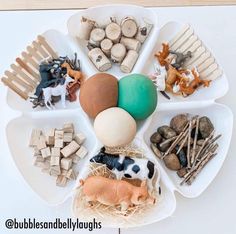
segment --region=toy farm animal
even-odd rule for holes
[[[164,91],[166,87],[166,78],[167,74],[166,70],[164,66],[155,66],[155,73],[153,73],[150,77],[150,78],[154,83],[157,88],[158,91]]]
[[[50,109],[54,108],[51,102],[52,95],[53,96],[61,96],[61,101],[63,109],[64,108],[66,107],[65,103],[67,91],[67,86],[69,83],[74,81],[74,79],[73,79],[67,75],[64,76],[67,76],[64,81],[64,84],[60,84],[55,87],[51,87],[43,88],[44,101],[47,108]]]
[[[82,187],[82,191],[85,196],[88,202],[93,202],[97,201],[105,205],[112,206],[121,205],[121,210],[124,211],[128,209],[128,207],[135,205],[143,204],[144,202],[148,202],[154,204],[156,200],[148,194],[147,186],[145,181],[142,182],[140,187],[135,186],[127,182],[122,180],[118,180],[107,178],[100,176],[91,176],[84,180],[80,180]]]
[[[75,70],[73,70],[69,64],[70,63],[64,62],[61,66],[62,68],[66,68],[67,69],[67,73],[70,77],[74,78],[74,81],[68,86],[69,88],[73,86],[74,84],[79,83],[81,84],[83,81],[83,76],[82,72]]]
[[[155,55],[157,58],[161,66],[166,66],[168,62],[166,61],[168,60],[166,60],[169,54],[169,45],[164,43],[162,43],[162,51],[160,51],[156,54]]]
[[[192,55],[191,51],[189,51],[185,54],[179,52],[171,51],[171,50],[169,51],[171,55],[172,54],[176,55],[176,57],[175,62],[171,65],[174,67],[178,70],[179,69],[183,66],[186,61],[192,57]]]
[[[156,173],[156,169],[154,163],[144,158],[131,158],[127,156],[110,154],[103,152],[100,151],[100,153],[92,158],[91,157],[90,162],[100,163],[101,164],[105,164],[109,170],[110,170],[115,174],[117,179],[119,179],[119,180],[123,178],[134,179],[147,180],[148,186],[151,192],[153,189],[153,177],[154,179]]]

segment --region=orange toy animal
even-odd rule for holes
[[[211,80],[206,80],[200,79],[200,77],[196,69],[192,69],[192,73],[194,78],[187,86],[187,84],[186,80],[182,80],[179,82],[180,92],[181,92],[187,95],[191,95],[199,86],[203,85],[205,87],[209,87]]]
[[[88,202],[92,202],[97,201],[105,205],[113,206],[117,205],[121,205],[121,211],[127,210],[130,206],[142,204],[146,201],[153,204],[155,203],[155,199],[148,194],[147,186],[145,181],[143,181],[140,187],[135,186],[126,181],[107,178],[100,176],[91,176],[84,180],[80,180],[82,187],[83,194],[85,195]]]
[[[162,51],[160,51],[156,54],[155,55],[157,58],[161,66],[166,66],[168,63],[167,58],[169,54],[169,45],[164,43],[162,43],[163,49],[162,47]]]
[[[74,82],[73,82],[67,86],[69,87],[69,88],[73,86],[74,84],[78,83],[82,84],[83,80],[83,76],[82,72],[75,70],[72,69],[70,65],[66,62],[65,62],[60,66],[67,69],[67,73],[70,77],[74,78]]]

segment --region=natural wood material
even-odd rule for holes
[[[40,62],[44,59],[51,57],[56,58],[58,57],[57,53],[52,49],[43,36],[39,35],[35,41],[33,41],[31,45],[26,48],[27,52],[23,51],[21,54],[21,57],[16,58],[16,63],[10,66],[11,70],[5,71],[4,76],[1,80],[6,85],[24,99],[26,100],[36,87],[40,79],[39,70],[38,70]]]
[[[41,0],[33,0],[29,1],[21,0],[12,0],[10,1],[0,0],[0,10],[21,10],[44,9],[78,9],[92,7],[96,5],[107,4],[112,4],[116,3],[123,4],[127,4],[127,0],[109,0],[111,1],[105,0],[89,0],[85,1],[79,0],[55,1]],[[173,0],[168,0],[164,1],[160,0],[129,0],[128,3],[130,4],[134,4],[148,7],[169,6],[192,6],[215,5],[236,5],[236,0],[179,0],[181,1]]]

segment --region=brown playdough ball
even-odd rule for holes
[[[118,80],[113,76],[109,74],[105,73],[97,73],[89,78],[82,86],[80,90],[80,93],[79,98],[81,106],[86,113],[87,113],[89,117],[94,118],[102,111],[108,108],[117,106],[118,96]]]

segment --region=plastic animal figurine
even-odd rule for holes
[[[70,102],[76,101],[77,97],[76,93],[77,91],[80,87],[80,83],[76,83],[72,85],[69,86],[71,87],[67,87],[68,95],[69,96],[67,96]]]
[[[148,193],[146,181],[142,182],[140,187],[135,186],[127,182],[122,180],[118,180],[107,178],[100,176],[91,176],[84,180],[80,180],[82,187],[82,191],[86,198],[86,202],[96,202],[96,201],[109,206],[121,205],[121,210],[123,211],[127,210],[130,206],[142,204],[146,202],[153,204],[155,203],[155,198],[151,197]]]
[[[151,79],[154,83],[157,88],[158,91],[164,91],[166,87],[166,80],[167,74],[166,70],[164,66],[155,66],[155,73],[151,75]]]
[[[67,75],[64,75],[67,76],[65,79],[64,80],[64,84],[60,84],[55,87],[51,87],[43,88],[44,101],[45,105],[48,109],[50,109],[54,108],[51,101],[52,100],[52,96],[61,96],[61,101],[63,109],[64,108],[66,107],[65,103],[67,91],[67,86],[69,83],[75,81],[72,78]]]
[[[123,178],[134,179],[147,180],[148,186],[151,192],[153,189],[153,177],[154,179],[156,173],[156,169],[154,163],[144,158],[131,158],[127,156],[110,154],[100,151],[99,154],[90,159],[90,162],[100,163],[101,164],[105,164],[109,170],[110,170],[115,174],[117,179],[119,179],[119,180]]]
[[[83,76],[82,72],[75,70],[73,70],[69,64],[70,63],[64,62],[61,66],[62,68],[66,68],[67,69],[67,73],[70,77],[74,78],[74,80],[69,86],[69,88],[74,85],[74,84],[79,83],[81,84],[83,80]]]
[[[163,66],[167,65],[168,61],[167,63],[167,60],[166,60],[169,55],[169,45],[164,43],[162,43],[162,51],[160,51],[156,54],[155,55],[157,58],[161,66]]]
[[[192,55],[191,51],[189,51],[185,54],[179,52],[171,51],[170,49],[169,53],[172,54],[176,55],[176,58],[174,63],[172,64],[171,65],[178,70],[179,69],[183,66],[186,61],[192,57]]]

